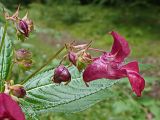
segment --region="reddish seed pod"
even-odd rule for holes
[[[71,76],[68,70],[64,65],[61,65],[57,67],[54,72],[53,81],[55,83],[68,82],[71,80]]]
[[[20,49],[16,51],[16,59],[18,60],[31,59],[32,55],[31,52],[25,49]]]
[[[23,86],[19,85],[13,85],[15,86],[10,86],[11,91],[13,95],[19,98],[23,98],[26,94],[26,92]]]

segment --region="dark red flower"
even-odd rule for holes
[[[68,70],[64,65],[61,65],[57,67],[54,71],[53,82],[55,83],[68,82],[71,80],[71,76]]]
[[[21,109],[19,105],[18,105],[16,101],[12,100],[12,98],[8,95],[4,93],[0,93],[0,120],[6,120],[4,119],[11,120],[25,120],[25,118],[24,114]]]
[[[117,33],[115,32],[111,32],[112,37],[113,35],[114,41],[111,52],[105,52],[99,57],[94,59],[92,63],[89,65],[88,65],[83,74],[83,78],[85,82],[89,82],[95,80],[103,78],[116,80],[121,78],[128,77],[129,80],[132,87],[133,92],[135,92],[137,96],[141,96],[141,92],[143,91],[145,84],[145,83],[144,79],[140,76],[139,71],[138,62],[134,61],[135,62],[131,62],[125,65],[124,64],[124,59],[128,56],[130,52],[130,47],[129,49],[128,43],[124,38]]]

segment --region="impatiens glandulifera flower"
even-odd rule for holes
[[[15,54],[16,54],[16,59],[18,60],[22,60],[31,59],[32,55],[32,53],[31,52],[27,50],[22,48],[22,49],[17,50]]]
[[[21,109],[17,102],[13,100],[10,96],[4,93],[0,93],[0,120],[25,120],[25,118],[24,114]]]
[[[68,70],[64,65],[61,65],[57,67],[54,71],[53,82],[55,83],[68,82],[71,80],[71,76]]]
[[[145,80],[140,76],[139,71],[138,62],[134,61],[124,65],[124,60],[130,53],[130,49],[127,41],[121,36],[117,33],[113,31],[111,34],[114,39],[114,41],[111,52],[104,52],[101,56],[94,59],[92,63],[87,66],[83,74],[83,78],[85,82],[89,82],[95,80],[103,78],[115,80],[126,77],[128,77],[130,83],[132,87],[132,91],[136,93],[137,96],[141,96],[141,92],[142,92],[145,86]]]
[[[19,98],[23,98],[26,94],[26,92],[23,86],[21,85],[17,85],[19,84],[15,85],[9,87],[11,91],[12,95],[13,95]]]

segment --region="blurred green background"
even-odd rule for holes
[[[146,86],[142,97],[138,98],[132,94],[128,80],[123,80],[113,87],[113,91],[117,94],[115,96],[99,103],[84,111],[78,113],[72,114],[56,113],[44,114],[39,117],[40,120],[111,120],[160,120],[160,73],[159,69],[160,65],[160,0],[1,0],[1,7],[6,7],[10,13],[14,12],[19,4],[21,4],[20,13],[22,18],[26,11],[29,11],[29,16],[34,21],[35,29],[30,38],[23,43],[17,40],[12,30],[8,31],[14,41],[16,49],[23,47],[29,49],[33,52],[34,66],[33,70],[29,71],[31,72],[41,65],[64,44],[74,40],[78,43],[86,43],[92,40],[93,42],[93,47],[100,48],[109,51],[113,41],[110,35],[106,33],[115,30],[125,37],[131,46],[132,52],[128,60],[137,60],[140,62],[141,70],[141,74],[146,77]],[[4,22],[3,13],[1,8],[0,19],[1,26]],[[13,76],[19,77],[19,73],[14,72]],[[57,61],[55,61],[49,66],[57,65]]]

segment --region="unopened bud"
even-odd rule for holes
[[[12,85],[14,86],[10,86],[11,92],[13,95],[19,98],[23,98],[26,94],[26,92],[23,86],[21,85]]]
[[[28,59],[29,60],[23,60],[18,62],[18,64],[22,69],[27,70],[31,69],[32,65],[32,60]]]
[[[16,51],[16,59],[19,60],[31,59],[32,55],[31,52],[25,49],[20,49]]]
[[[26,37],[28,37],[29,34],[28,25],[26,22],[27,21],[21,20],[20,20],[17,25],[17,30]]]
[[[69,52],[68,55],[69,60],[72,64],[76,66],[77,58],[77,57],[76,53],[72,52]]]
[[[54,71],[53,82],[55,83],[68,82],[71,80],[71,76],[68,70],[64,65],[61,65],[57,67]]]

